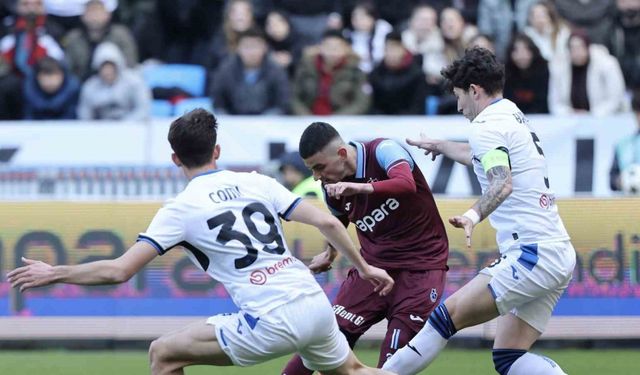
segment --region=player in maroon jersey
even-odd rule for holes
[[[361,281],[355,269],[350,270],[334,302],[334,311],[340,328],[352,347],[364,332],[383,319],[388,319],[387,332],[380,351],[378,367],[399,348],[403,347],[423,326],[431,311],[438,305],[444,288],[447,266],[448,242],[444,226],[426,180],[408,152],[394,140],[378,138],[368,142],[345,142],[331,125],[316,121],[304,131],[300,139],[299,152],[315,178],[321,180],[328,207],[346,226],[350,221],[356,225],[362,256],[371,264],[386,270],[395,279],[395,289],[386,297],[377,296],[370,284]],[[315,272],[323,272],[329,269],[337,253],[330,246],[326,251],[313,258],[309,268]],[[299,357],[294,357],[283,371],[283,375],[312,374],[311,370],[305,369]]]

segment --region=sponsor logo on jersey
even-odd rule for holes
[[[277,262],[270,266],[264,267],[263,269],[254,271],[250,274],[249,279],[250,283],[256,285],[262,285],[266,283],[269,276],[273,276],[281,270],[296,262],[296,259],[290,256],[286,258]]]
[[[555,205],[555,199],[557,199],[553,196],[550,196],[546,194],[542,194],[539,199],[539,204],[541,208],[545,209],[549,209]]]
[[[334,305],[333,308],[335,315],[336,315],[344,319],[349,321],[357,326],[360,326],[365,320],[363,317],[347,311],[344,306],[338,305]]]
[[[389,198],[383,203],[379,207],[372,210],[370,214],[363,217],[355,222],[356,226],[363,232],[369,231],[373,231],[376,224],[382,221],[390,215],[391,211],[397,210],[399,207],[399,202],[393,198]]]
[[[346,202],[345,207],[345,211],[349,211],[351,207],[351,202]]]
[[[410,320],[415,321],[423,322],[424,324],[424,321],[420,316],[411,314],[409,316]]]

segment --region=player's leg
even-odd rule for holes
[[[149,351],[151,373],[155,375],[163,374],[183,374],[183,368],[190,365],[203,364],[222,366],[229,366],[233,365],[232,361],[227,356],[218,342],[215,332],[215,327],[207,324],[206,321],[200,321],[173,332],[164,335],[152,342]]]
[[[488,287],[491,277],[483,274],[479,274],[467,284],[457,291],[433,311],[423,329],[404,347],[399,350],[384,364],[383,369],[405,375],[416,374],[429,365],[444,348],[449,338],[455,334],[457,330],[488,321],[499,315],[492,293]]]
[[[430,271],[403,271],[394,277],[395,283],[394,292],[388,296],[389,304],[387,319],[388,323],[386,336],[381,346],[378,367],[382,366],[398,349],[403,347],[423,328],[431,313],[440,302],[443,294],[446,278],[446,270],[432,270]]]
[[[333,305],[333,311],[340,330],[345,337],[350,347],[353,347],[360,336],[374,324],[383,319],[384,315],[385,303],[383,298],[379,296],[373,291],[373,287],[368,281],[362,280],[356,270],[352,269],[341,286]],[[295,355],[287,364],[282,372],[283,375],[312,375],[313,371],[306,367],[299,355]]]

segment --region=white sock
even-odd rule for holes
[[[448,340],[444,339],[440,333],[430,324],[427,323],[409,343],[399,350],[384,363],[382,369],[401,375],[413,375],[418,373],[429,365],[445,347]]]
[[[567,375],[560,367],[560,366],[550,359],[546,357],[528,352],[514,361],[506,375]]]

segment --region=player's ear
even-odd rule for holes
[[[220,157],[220,154],[221,148],[219,144],[216,144],[213,151],[213,159],[216,160]]]
[[[178,167],[182,167],[182,163],[176,153],[172,153],[171,156],[173,163]]]
[[[344,159],[345,158],[346,158],[348,153],[347,150],[346,146],[343,145],[338,148],[337,152],[340,157]]]

